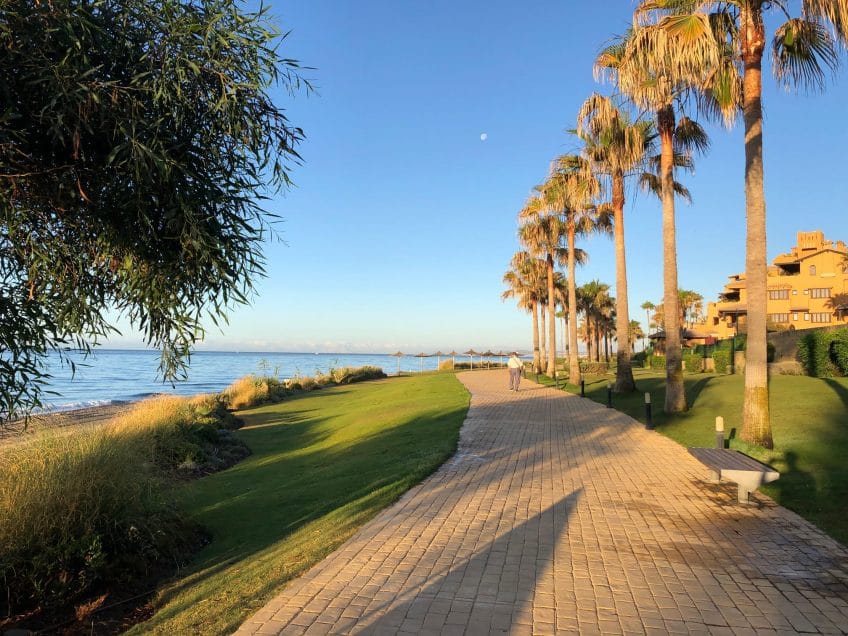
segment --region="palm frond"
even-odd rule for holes
[[[848,39],[848,0],[803,0],[802,5],[802,15],[809,20],[824,20],[831,24],[838,39],[844,47]]]
[[[825,82],[825,67],[834,71],[838,65],[838,58],[835,41],[828,29],[820,21],[800,18],[794,18],[787,21],[776,30],[772,43],[773,72],[776,78],[786,89],[794,85],[798,85],[807,90],[823,90]]]
[[[677,149],[684,151],[689,151],[702,154],[708,151],[710,143],[709,138],[703,127],[697,121],[685,116],[681,116],[678,120],[674,134],[674,141]]]

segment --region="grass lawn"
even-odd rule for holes
[[[770,378],[770,412],[775,448],[771,450],[749,445],[737,440],[741,423],[744,377],[740,375],[691,374],[684,377],[690,411],[676,416],[662,413],[664,398],[664,373],[654,371],[634,369],[638,392],[627,395],[613,394],[613,406],[640,421],[645,422],[644,391],[652,394],[654,424],[658,431],[685,446],[714,446],[715,417],[721,415],[725,421],[725,436],[731,436],[730,446],[777,468],[781,473],[781,479],[760,489],[782,505],[798,513],[843,543],[848,544],[848,397],[848,378],[821,379],[803,376],[776,375]],[[587,376],[585,385],[587,397],[606,405],[606,388],[613,375],[603,377]],[[579,387],[568,385],[567,390],[579,394]]]
[[[439,466],[454,451],[469,402],[469,394],[452,373],[409,376],[329,388],[239,413],[247,425],[237,433],[253,450],[253,455],[229,470],[186,484],[179,494],[184,507],[213,534],[213,541],[199,554],[187,575],[165,587],[155,601],[157,610],[152,619],[135,627],[131,633],[212,634],[230,633],[283,588],[285,584],[338,547],[368,520]]]

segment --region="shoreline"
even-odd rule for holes
[[[26,425],[20,419],[0,428],[0,444],[12,441],[18,441],[44,430],[57,429],[67,429],[86,426],[100,425],[129,410],[137,402],[133,401],[121,401],[108,404],[58,411],[49,411],[31,415]]]

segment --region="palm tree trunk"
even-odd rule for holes
[[[554,266],[553,255],[549,253],[547,256],[547,264],[548,306],[548,348],[547,375],[554,378],[556,365],[556,340],[555,336],[556,326],[556,305],[554,293]]]
[[[673,106],[670,104],[657,111],[658,127],[661,143],[661,172],[663,224],[664,298],[665,331],[666,339],[666,390],[664,410],[669,413],[687,411],[687,406],[683,381],[682,358],[676,248],[675,206],[673,184],[673,135],[675,120]]]
[[[617,366],[615,384],[613,390],[618,393],[627,393],[635,390],[635,384],[631,364],[631,349],[629,345],[629,315],[625,250],[624,231],[624,206],[625,202],[624,179],[623,174],[614,174],[612,188],[612,201],[614,213],[614,234],[616,265],[616,331],[618,335],[616,352]]]
[[[541,303],[540,312],[540,372],[544,373],[546,370],[547,351],[546,346],[546,318],[547,310],[546,303]]]
[[[747,226],[746,249],[747,309],[748,332],[746,348],[745,380],[742,427],[740,437],[744,441],[773,449],[773,441],[770,427],[767,364],[767,293],[766,214],[764,188],[761,86],[761,68],[765,39],[765,32],[761,11],[752,9],[743,3],[740,13],[740,21],[744,69],[743,84],[743,113],[745,129],[745,189]]]
[[[595,358],[595,362],[600,362],[600,340],[601,334],[600,317],[595,317],[593,332],[594,340]]]
[[[532,318],[533,322],[532,327],[533,362],[533,368],[535,373],[538,373],[540,366],[539,332],[538,303],[534,300],[532,303]]]
[[[568,225],[567,232],[568,254],[568,311],[569,333],[569,382],[574,385],[579,385],[582,378],[579,365],[577,331],[577,307],[574,251],[575,247],[575,228],[572,220]]]

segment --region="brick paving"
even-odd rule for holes
[[[707,471],[679,445],[609,408],[523,380],[520,393],[508,392],[506,371],[467,372],[458,376],[473,396],[457,454],[434,474],[369,523],[338,550],[294,582],[240,627],[237,634],[365,633],[374,634],[755,634],[848,633],[848,550],[793,513],[756,493],[754,506],[737,506],[735,484],[709,485]]]

